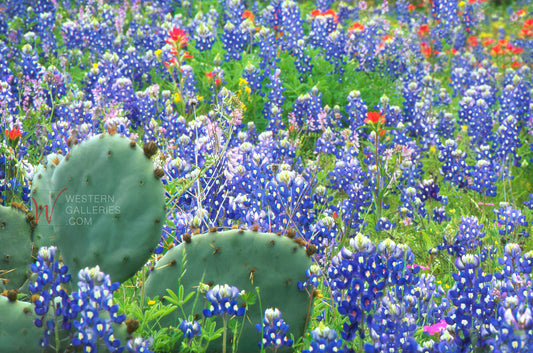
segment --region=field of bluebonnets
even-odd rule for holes
[[[10,223],[4,210],[27,212],[28,223],[57,232],[58,241],[40,242],[33,233],[33,257],[22,270],[31,279],[15,287],[9,255],[1,254],[0,275],[5,289],[0,302],[0,352],[98,352],[252,352],[257,351],[340,352],[533,352],[532,224],[533,142],[532,98],[533,24],[529,1],[518,1],[509,6],[474,0],[385,1],[205,0],[103,1],[25,0],[5,2],[0,8],[0,112],[2,117],[0,191],[2,229]],[[134,248],[140,242],[134,229],[126,227],[99,267],[70,266],[71,252],[86,250],[74,233],[68,247],[58,240],[62,236],[32,193],[47,166],[56,167],[56,176],[72,151],[97,140],[125,139],[134,150],[139,145],[165,190],[166,216],[155,221],[163,228],[159,244],[129,275],[113,283],[103,263],[121,257],[123,248]],[[283,256],[257,255],[257,265],[246,267],[245,281],[231,282],[242,253],[221,243],[229,228],[242,235],[245,245],[256,249],[256,239],[269,239],[269,244],[291,244]],[[210,236],[202,250],[210,260],[226,257],[223,263],[199,262],[200,254],[158,263],[169,252],[196,244]],[[150,290],[150,276],[174,268],[163,281],[163,293]],[[102,189],[127,178],[102,169]],[[220,267],[229,274],[203,281],[209,270]],[[139,219],[152,208],[148,200],[132,216]],[[196,271],[202,273],[199,281],[185,285],[185,276]],[[79,209],[71,221],[81,225],[88,220]],[[297,271],[294,280],[284,278],[285,271]],[[105,228],[97,231],[103,242],[108,235]],[[12,246],[5,234],[0,247]],[[26,314],[13,314],[17,304]],[[54,205],[60,195],[49,192]],[[137,162],[126,157],[124,167]]]

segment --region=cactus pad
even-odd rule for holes
[[[165,203],[164,190],[161,181],[154,176],[153,163],[134,142],[119,135],[97,135],[74,147],[56,167],[51,179],[51,198],[55,203],[52,215],[52,223],[57,236],[56,243],[62,254],[64,262],[74,274],[83,268],[99,265],[102,271],[109,274],[113,282],[117,281],[122,282],[131,277],[149,258],[160,238],[163,224],[165,220]]]
[[[51,177],[55,171],[56,167],[63,158],[63,155],[53,153],[47,156],[43,164],[39,164],[36,168],[33,175],[31,195],[32,214],[35,216],[36,227],[34,231],[32,240],[37,248],[55,245],[55,232],[51,223],[52,208],[55,200],[51,198]]]
[[[178,278],[180,274],[183,257],[186,259],[185,272],[181,280],[186,292],[195,291],[199,283],[227,284],[249,292],[256,293],[255,286],[260,288],[261,306],[263,310],[270,307],[277,307],[281,312],[284,319],[290,326],[289,333],[294,334],[295,338],[302,336],[306,328],[310,299],[307,293],[298,289],[297,282],[306,280],[305,271],[312,264],[304,248],[293,240],[275,235],[241,230],[232,230],[223,232],[214,232],[202,235],[193,236],[189,243],[183,243],[167,252],[160,260],[147,279],[145,289],[148,297],[165,296],[167,287],[177,293],[178,289]],[[259,351],[258,343],[262,336],[256,331],[255,324],[261,323],[263,315],[257,302],[249,308],[244,328],[239,343],[239,352],[250,352]],[[200,299],[195,308],[195,313],[201,314],[205,300]],[[220,351],[221,342],[211,343],[209,351],[214,352]],[[178,326],[177,322],[172,322],[170,318],[164,318],[160,324]],[[192,309],[192,301],[186,304],[184,308],[186,313],[190,313]]]
[[[4,296],[0,295],[0,351],[4,353],[41,352],[39,345],[39,341],[43,331],[34,325],[35,314],[33,312],[32,304],[18,301],[11,302]]]
[[[10,289],[16,289],[20,287],[28,277],[28,273],[32,262],[32,257],[31,228],[26,219],[26,214],[21,210],[10,207],[0,206],[0,282],[4,283],[5,288]]]

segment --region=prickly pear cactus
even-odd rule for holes
[[[311,308],[309,295],[304,291],[300,291],[297,286],[298,281],[306,281],[305,272],[311,264],[311,260],[307,254],[305,248],[287,237],[242,230],[222,231],[193,236],[189,244],[185,242],[170,250],[162,257],[148,277],[145,288],[148,297],[165,296],[168,288],[177,293],[178,283],[183,257],[186,259],[185,272],[181,280],[186,292],[196,291],[199,282],[217,284],[227,284],[249,292],[256,293],[255,286],[260,288],[261,306],[263,310],[270,307],[277,307],[282,313],[283,318],[290,326],[289,332],[297,338],[303,335],[307,321],[308,312]],[[244,320],[245,324],[239,343],[239,352],[259,352],[258,343],[262,339],[255,327],[255,323],[261,323],[263,315],[257,302],[247,313],[248,319]],[[179,323],[169,318],[160,321],[162,326],[177,326]],[[210,352],[220,352],[221,341],[210,344]],[[185,305],[185,313],[191,313],[193,305],[192,300]],[[203,307],[198,303],[194,309],[200,316]],[[199,303],[206,302],[200,298]]]
[[[39,164],[36,168],[33,175],[31,195],[31,202],[32,210],[31,212],[34,217],[35,227],[32,240],[37,248],[55,245],[55,232],[51,223],[51,217],[55,199],[51,199],[51,178],[55,171],[56,167],[63,158],[63,155],[53,153],[47,156],[43,164]]]
[[[4,353],[12,353],[29,352],[27,353],[41,352],[39,345],[39,340],[43,332],[34,325],[35,314],[33,312],[32,304],[19,301],[11,301],[4,296],[0,295],[0,351]]]
[[[13,289],[19,288],[28,277],[28,273],[32,259],[31,227],[27,221],[25,212],[16,208],[0,206],[0,288]]]
[[[61,252],[64,262],[74,274],[83,268],[99,265],[102,271],[109,274],[113,282],[122,282],[131,277],[148,259],[153,250],[157,246],[165,219],[165,202],[163,185],[159,179],[158,168],[154,171],[152,162],[145,147],[145,153],[135,142],[117,135],[104,134],[96,136],[72,148],[70,152],[56,167],[51,179],[51,198],[55,204],[51,218],[57,236],[56,244]]]
[[[43,329],[35,327],[34,320],[37,317],[34,312],[34,306],[30,303],[17,300],[9,300],[6,296],[0,295],[0,352],[5,353],[32,353],[43,352],[40,346],[40,340],[43,335]],[[132,338],[128,325],[124,323],[120,324],[112,323],[114,336],[121,341],[121,346],[125,346],[130,338]],[[70,346],[70,341],[67,337],[70,332],[62,330],[61,329],[59,333],[62,341],[60,352],[67,351],[67,347]],[[99,347],[98,351],[110,352],[103,344]],[[56,351],[49,347],[43,353],[52,353]],[[106,316],[101,317],[106,318]]]

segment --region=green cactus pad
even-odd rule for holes
[[[52,176],[51,199],[56,200],[52,215],[52,224],[57,236],[56,243],[71,273],[76,274],[80,269],[99,265],[102,271],[109,274],[112,280],[122,282],[131,277],[149,258],[160,238],[163,224],[165,220],[165,201],[163,184],[154,175],[153,163],[134,142],[120,136],[104,134],[96,136],[74,147],[71,151],[57,166]]]
[[[51,198],[51,179],[58,164],[64,157],[59,154],[52,153],[46,157],[44,163],[37,166],[34,172],[32,182],[31,199],[32,213],[35,217],[36,227],[33,233],[33,242],[37,248],[55,245],[55,232],[51,222],[52,209],[54,205],[55,200]]]
[[[36,316],[33,311],[32,304],[19,301],[11,302],[4,296],[0,295],[0,351],[4,353],[32,353],[41,352],[39,345],[39,341],[42,335],[42,330],[38,328],[34,325],[34,320]]]
[[[259,287],[262,310],[271,307],[277,307],[281,312],[284,319],[290,326],[289,332],[297,339],[305,332],[310,302],[309,295],[304,291],[300,291],[297,286],[298,281],[306,281],[305,271],[311,264],[311,260],[307,255],[305,249],[293,240],[275,235],[239,230],[233,230],[222,232],[215,232],[202,235],[193,236],[190,243],[183,243],[167,252],[159,261],[147,279],[145,287],[147,296],[152,298],[157,296],[161,298],[167,294],[167,288],[178,293],[178,280],[184,255],[186,260],[185,271],[181,281],[186,293],[196,290],[199,282],[235,286],[240,290],[256,293],[255,287]],[[257,302],[249,308],[242,335],[239,341],[239,352],[259,352],[258,342],[262,339],[254,324],[262,323],[263,314]],[[180,323],[174,318],[167,317],[160,321],[162,326],[176,326]],[[194,310],[200,316],[206,302],[205,297],[200,299]],[[221,340],[209,345],[209,352],[219,352],[221,348]],[[189,314],[193,311],[191,299],[184,307],[185,313]]]
[[[0,206],[0,282],[4,283],[4,288],[9,289],[16,289],[20,287],[28,277],[32,260],[31,228],[26,219],[26,214],[21,210],[9,207]]]
[[[42,353],[43,351],[39,346],[41,337],[43,336],[43,329],[35,326],[34,321],[37,317],[32,304],[20,301],[11,302],[4,296],[0,295],[0,352],[5,353]],[[133,337],[127,331],[126,323],[119,324],[112,323],[115,337],[121,341],[121,346],[125,346],[128,340]],[[63,341],[60,348],[61,352],[67,351],[70,341],[66,339],[68,331],[60,330],[60,337]],[[110,352],[101,338],[98,345],[98,352]],[[49,353],[56,352],[49,346],[44,352]],[[108,318],[107,314],[101,317]]]

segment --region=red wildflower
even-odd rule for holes
[[[183,56],[183,59],[192,59],[193,57],[194,56],[190,55],[188,51],[186,51]]]
[[[478,39],[476,36],[470,36],[467,40],[469,44],[470,45],[474,47],[475,47],[479,44]]]
[[[18,128],[19,127],[16,127],[10,130],[5,129],[5,134],[8,139],[13,141],[21,137],[22,135],[22,134]]]
[[[364,25],[359,22],[356,22],[352,24],[352,26],[347,30],[350,32],[357,31],[355,32],[360,32],[364,30]]]
[[[412,4],[409,4],[408,6],[408,10],[411,11],[415,10],[416,9],[416,5]]]
[[[512,47],[511,49],[512,53],[517,54],[521,54],[524,50],[523,48],[519,47]]]
[[[491,51],[491,55],[495,56],[496,55],[500,55],[504,53],[504,51],[500,45],[497,45],[493,47]]]
[[[431,47],[424,42],[422,42],[421,45],[421,53],[427,58],[429,58],[430,57],[432,52]]]
[[[186,47],[188,39],[187,34],[186,32],[179,28],[174,28],[173,30],[169,31],[170,38],[166,39],[166,43],[173,45],[179,46],[180,47]]]
[[[242,19],[244,19],[248,18],[251,22],[254,22],[255,18],[255,17],[251,11],[247,10],[245,10],[242,15]]]
[[[214,72],[208,72],[207,71],[206,76],[211,79],[216,76],[216,73]]]
[[[386,122],[383,116],[381,116],[380,112],[367,112],[367,119],[365,119],[365,123],[369,123],[369,122],[373,124]]]
[[[338,16],[334,10],[330,9],[326,10],[328,11],[323,12],[318,9],[316,9],[312,11],[311,14],[313,17],[324,16],[330,15],[334,17],[334,22],[338,23]]]
[[[492,44],[493,42],[494,44],[494,39],[490,38],[489,38],[485,40],[484,40],[482,44],[486,47]]]
[[[176,64],[176,59],[174,58],[170,58],[168,62],[163,62],[163,65],[167,67],[172,66]]]
[[[426,23],[425,25],[421,25],[418,31],[419,36],[423,36],[428,34],[429,32],[429,27]]]
[[[393,37],[389,35],[385,35],[382,39],[383,42],[388,42],[393,40],[394,39]]]

